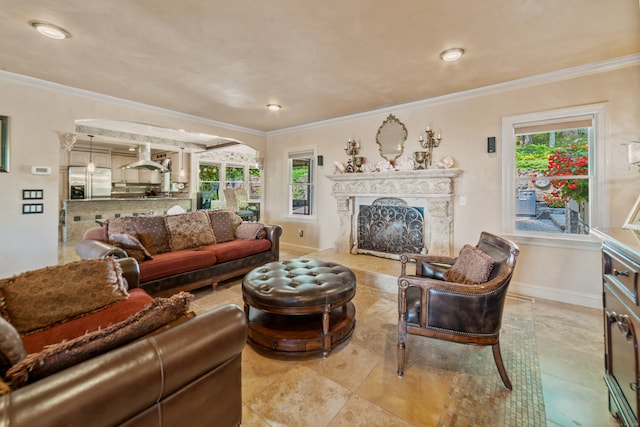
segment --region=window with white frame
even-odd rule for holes
[[[604,108],[601,104],[507,117],[503,121],[503,156],[504,160],[503,177],[503,218],[505,231],[514,234],[545,236],[564,238],[588,235],[590,228],[602,222],[603,218],[604,193],[602,189],[602,129],[604,121]]]
[[[289,215],[310,216],[314,215],[314,175],[315,171],[314,160],[314,151],[304,151],[306,152],[289,153],[288,159],[289,179]]]

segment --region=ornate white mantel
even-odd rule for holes
[[[334,245],[338,252],[347,252],[358,253],[357,236],[357,216],[360,204],[367,204],[379,197],[396,197],[406,200],[411,206],[423,208],[425,217],[425,252],[435,255],[451,255],[453,248],[453,215],[454,179],[463,172],[459,169],[428,169],[418,170],[326,175],[333,183],[332,194],[337,200],[337,209],[340,220],[338,238]]]

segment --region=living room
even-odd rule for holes
[[[464,244],[476,241],[481,230],[509,235],[520,245],[521,253],[510,290],[515,294],[593,308],[602,308],[601,242],[593,236],[563,238],[513,233],[505,214],[505,191],[503,122],[508,117],[587,106],[604,107],[604,124],[599,141],[601,168],[597,170],[599,211],[592,227],[621,227],[637,198],[640,185],[640,170],[627,162],[627,144],[639,138],[640,106],[636,93],[640,93],[639,12],[637,2],[628,1],[614,13],[606,7],[601,16],[625,22],[630,44],[602,49],[596,33],[588,44],[608,52],[596,61],[572,63],[521,78],[502,79],[502,69],[529,64],[505,59],[496,67],[494,80],[476,88],[470,81],[466,88],[449,93],[412,99],[408,94],[402,102],[372,103],[370,108],[350,110],[318,120],[262,130],[217,117],[198,116],[75,87],[72,74],[63,84],[36,77],[39,73],[17,73],[10,65],[10,56],[26,61],[27,54],[4,48],[0,78],[0,114],[9,117],[9,173],[0,173],[2,211],[0,272],[2,277],[58,263],[60,197],[61,190],[61,149],[56,131],[75,132],[74,122],[79,119],[101,118],[152,124],[232,138],[257,150],[264,159],[264,189],[262,215],[264,222],[282,225],[281,245],[286,250],[309,252],[333,249],[339,237],[340,218],[329,175],[334,175],[335,162],[347,163],[344,145],[350,137],[361,141],[360,155],[373,165],[381,160],[375,140],[377,129],[391,113],[407,127],[406,156],[421,149],[418,138],[428,125],[441,132],[442,142],[433,152],[436,161],[450,156],[461,173],[455,180],[453,210],[453,253],[457,253]],[[304,220],[289,214],[287,155],[301,151],[309,151],[325,160],[316,170],[314,214]],[[24,189],[42,189],[43,213],[35,215],[23,215],[21,195]],[[466,57],[444,69],[450,81],[460,80],[465,61],[474,56],[473,49],[467,48]],[[12,40],[11,31],[33,31],[25,22],[38,16],[28,16],[24,21],[14,17],[6,28],[5,40]],[[32,175],[32,166],[51,167],[51,175]],[[486,151],[489,137],[496,137],[497,149],[493,154]],[[397,76],[403,76],[402,68],[416,66],[412,63],[397,67]],[[284,100],[284,109],[276,113],[276,121],[288,112]],[[343,98],[325,100],[339,106]],[[429,32],[428,21],[430,14],[422,31]],[[87,73],[76,68],[73,73]]]

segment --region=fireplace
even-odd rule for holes
[[[424,170],[336,174],[327,176],[333,183],[332,194],[336,199],[339,218],[338,237],[334,245],[337,251],[352,253],[367,253],[390,258],[398,258],[396,254],[361,248],[359,242],[358,219],[360,211],[364,207],[372,205],[374,201],[381,198],[390,197],[401,199],[409,207],[414,208],[422,213],[423,221],[422,246],[418,252],[450,256],[453,249],[453,219],[454,179],[463,172],[458,169],[428,169]]]

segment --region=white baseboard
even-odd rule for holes
[[[316,248],[293,244],[280,242],[280,247],[281,249],[286,251],[287,250],[294,252],[308,252],[306,253],[316,252],[317,250]]]
[[[514,282],[512,281],[509,288],[509,293],[513,293],[536,298],[540,298],[592,308],[602,309],[603,305],[602,298],[602,294],[592,294],[567,290],[543,287],[536,285]]]

